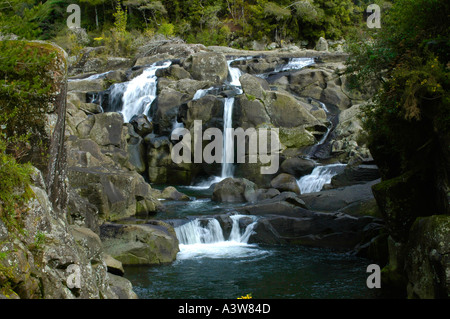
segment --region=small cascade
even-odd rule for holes
[[[144,114],[148,115],[152,102],[156,99],[157,89],[157,81],[156,70],[166,68],[171,65],[171,61],[166,61],[162,63],[155,63],[143,71],[143,73],[132,80],[123,84],[122,86],[118,86],[112,89],[110,94],[111,98],[117,98],[118,94],[122,96],[122,107],[120,112],[123,114],[125,122],[129,122],[134,115],[140,114]]]
[[[205,218],[199,219],[197,218],[187,223],[174,228],[178,239],[181,245],[210,244],[215,244],[225,242],[232,243],[247,244],[250,237],[257,222],[257,216],[251,216],[235,214],[230,216],[232,223],[232,228],[228,240],[224,239],[223,231],[218,220],[214,218]],[[240,224],[241,218],[250,218],[251,221],[242,232]]]
[[[114,71],[107,71],[107,72],[96,74],[94,74],[90,76],[85,78],[73,79],[68,79],[68,82],[79,81],[89,80],[93,80],[103,78],[108,74]]]
[[[203,97],[212,89],[214,88],[212,86],[211,88],[205,89],[200,89],[196,91],[192,100],[197,100]]]
[[[327,132],[325,133],[321,139],[317,144],[318,146],[323,145],[326,141],[332,129],[332,122],[331,124],[330,122],[331,126],[330,125],[327,129]],[[329,111],[325,104],[322,102],[318,101],[318,103],[322,106],[320,107],[324,110],[328,118]]]
[[[248,244],[249,239],[257,222],[257,216],[235,215],[231,215],[232,227],[230,235],[227,240],[224,238],[223,231],[218,220],[214,218],[200,219],[193,220],[181,226],[175,227],[175,232],[180,243],[179,245],[180,251],[177,256],[178,260],[205,258],[221,258],[219,259],[229,258],[233,259],[240,258],[248,258],[263,255],[267,255],[268,251],[260,249],[257,245]],[[240,227],[241,219],[250,218],[250,223],[243,229]]]
[[[312,58],[290,58],[287,64],[282,65],[277,67],[274,71],[275,72],[282,72],[301,69],[307,66],[315,63],[314,59]]]
[[[332,178],[344,170],[347,164],[332,164],[330,165],[319,166],[315,167],[311,174],[301,177],[297,182],[300,189],[301,194],[312,193],[321,191],[324,185],[330,183]]]
[[[209,218],[205,226],[202,225],[202,220],[196,219],[181,226],[175,228],[176,235],[180,243],[184,245],[205,244],[210,244],[224,241],[222,229],[217,219],[213,218]]]

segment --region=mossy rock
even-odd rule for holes
[[[425,216],[431,213],[435,210],[435,204],[432,199],[434,197],[429,193],[433,191],[433,186],[429,184],[426,179],[417,172],[413,171],[408,172],[395,178],[384,181],[373,186],[372,190],[385,221],[390,234],[396,241],[407,242],[410,228],[417,217]]]
[[[450,298],[450,216],[446,215],[434,215],[429,217],[418,217],[411,228],[410,239],[407,245],[407,253],[405,261],[405,267],[409,282],[408,285],[408,298],[435,299]]]
[[[279,130],[279,135],[281,144],[282,144],[288,148],[299,148],[307,146],[314,145],[316,142],[314,135],[309,132],[302,127],[297,127],[291,128],[281,127]]]

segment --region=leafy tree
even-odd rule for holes
[[[94,6],[95,14],[95,19],[96,27],[98,30],[99,26],[99,20],[98,15],[97,6],[104,4],[107,0],[79,0],[83,3],[85,3],[91,6]]]
[[[426,167],[433,165],[426,154],[431,148],[444,142],[450,131],[450,111],[449,102],[450,76],[449,72],[450,26],[448,15],[450,11],[450,2],[443,0],[397,0],[389,11],[383,12],[382,28],[377,31],[369,31],[361,35],[360,39],[349,46],[352,55],[347,64],[347,71],[355,86],[364,87],[366,83],[378,84],[379,90],[372,103],[365,108],[365,124],[370,136],[371,151],[383,158],[390,158],[389,170],[383,176],[389,179],[412,168],[413,158],[421,158],[421,163]]]

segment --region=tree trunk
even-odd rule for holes
[[[98,29],[99,28],[98,15],[97,10],[97,6],[94,6],[95,10],[96,22],[96,28]]]

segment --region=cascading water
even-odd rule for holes
[[[223,140],[222,163],[221,178],[233,177],[233,173],[234,169],[233,165],[234,159],[234,145],[233,136],[231,131],[232,127],[232,121],[234,101],[236,99],[233,97],[227,97],[224,102],[224,111],[223,122],[224,120],[223,135],[224,136]],[[228,67],[229,71],[230,79],[229,85],[233,87],[237,90],[237,94],[242,94],[241,84],[239,79],[242,74],[241,70],[235,67],[231,67],[231,63],[237,60],[241,60],[245,58],[240,58],[228,61]]]
[[[234,149],[233,150],[234,144],[233,137],[231,127],[232,129],[232,115],[234,103],[234,97],[226,98],[224,104],[224,113],[223,142],[222,161],[222,165],[221,178],[233,177],[233,173]]]
[[[75,79],[68,79],[69,82],[77,81],[92,80],[103,78],[108,74],[114,71],[107,71],[107,72],[96,74],[94,74],[90,76],[85,78]]]
[[[192,100],[197,100],[205,96],[211,88],[207,88],[209,89],[200,89],[196,91]]]
[[[217,219],[213,218],[209,218],[207,222],[206,226],[202,228],[202,223],[200,219],[196,219],[176,228],[175,229],[176,234],[179,241],[182,245],[207,244],[211,244],[225,241],[224,240],[223,232],[220,225]]]
[[[131,81],[123,83],[122,86],[116,86],[112,88],[110,95],[110,99],[116,98],[121,95],[122,97],[122,107],[120,113],[123,114],[125,122],[129,122],[134,115],[143,114],[148,114],[152,103],[155,100],[157,92],[157,81],[156,70],[166,68],[171,65],[171,61],[166,61],[162,63],[156,63],[144,70],[142,74],[136,77]]]
[[[290,58],[287,64],[282,65],[278,67],[273,71],[275,72],[281,72],[301,69],[307,66],[315,63],[313,58]]]
[[[214,218],[200,219],[195,219],[181,226],[175,227],[175,232],[180,243],[179,245],[180,251],[177,256],[177,259],[214,258],[231,258],[255,256],[268,253],[264,250],[259,249],[256,245],[247,244],[249,239],[257,222],[257,216],[237,215],[231,215],[232,227],[228,240],[224,239],[223,231],[218,220]],[[239,226],[242,218],[251,218],[249,224],[243,229]]]
[[[330,183],[332,178],[336,175],[344,170],[347,164],[332,164],[330,165],[319,166],[315,167],[311,174],[301,177],[297,182],[300,189],[301,194],[312,193],[321,191],[324,185]]]

